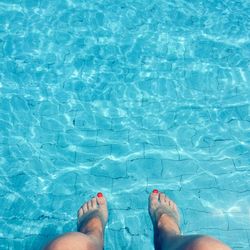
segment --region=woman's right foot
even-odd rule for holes
[[[149,197],[149,213],[155,230],[164,230],[167,234],[172,235],[180,235],[179,222],[179,215],[177,207],[175,203],[167,197],[164,193],[158,192],[158,190],[153,190]]]
[[[82,233],[96,236],[97,238],[102,240],[103,241],[104,230],[108,219],[108,214],[107,203],[106,199],[103,195],[102,193],[98,193],[97,195],[90,200],[83,204],[78,211],[78,221],[77,225],[78,231]]]

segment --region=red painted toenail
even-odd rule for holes
[[[154,189],[153,192],[154,194],[158,194],[160,192],[156,189]]]
[[[103,195],[100,191],[98,194],[97,192],[97,197],[101,198],[102,196],[103,198]]]

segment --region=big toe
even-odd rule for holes
[[[104,197],[102,193],[98,193],[96,197],[97,203],[99,206],[103,207],[107,206],[107,202],[105,197]]]
[[[159,200],[159,194],[158,190],[153,190],[150,195],[149,198],[149,205],[157,205]]]
[[[148,203],[150,215],[153,216],[154,210],[156,210],[159,205],[159,194],[158,190],[153,190],[150,195],[149,197],[149,201]]]
[[[102,193],[98,193],[96,197],[97,205],[98,203],[99,210],[102,214],[103,216],[104,221],[105,219],[105,223],[107,222],[108,218],[108,214],[107,201],[105,197],[104,197]]]

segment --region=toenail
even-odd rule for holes
[[[97,192],[97,197],[101,198],[102,196],[103,198],[103,195],[100,191],[98,194]]]
[[[154,189],[153,192],[154,194],[158,194],[160,192],[156,189]]]

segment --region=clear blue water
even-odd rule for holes
[[[134,0],[119,1],[109,0],[90,1],[76,0],[0,0],[0,165],[0,249],[38,249],[55,236],[68,231],[76,230],[76,211],[81,204],[99,191],[103,192],[109,200],[110,217],[106,233],[106,249],[153,249],[152,227],[147,212],[147,196],[154,187],[164,191],[178,204],[181,213],[183,234],[205,233],[214,236],[227,243],[234,249],[250,249],[250,170],[250,107],[250,4],[249,0],[204,0],[200,1]]]

